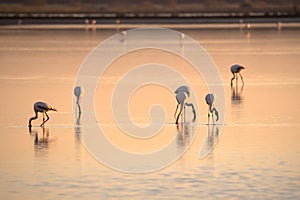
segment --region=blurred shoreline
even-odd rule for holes
[[[240,13],[197,13],[202,15],[196,15],[196,13],[182,13],[175,16],[170,13],[158,13],[151,15],[151,13],[135,15],[128,13],[125,15],[118,15],[115,13],[48,13],[0,13],[0,28],[16,28],[31,29],[40,28],[61,29],[65,28],[70,29],[94,28],[95,29],[122,29],[148,27],[180,28],[187,29],[220,29],[224,28],[229,29],[276,29],[280,30],[283,28],[300,28],[300,17],[290,16],[282,16],[278,15],[272,16],[266,16],[262,13],[251,14],[253,16],[245,16]]]

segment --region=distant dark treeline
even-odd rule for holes
[[[245,12],[243,13],[252,12],[285,12],[299,14],[299,0],[0,0],[0,12],[62,12],[118,12],[132,12],[136,13],[141,12]]]
[[[120,2],[125,2],[129,4],[138,4],[142,1],[140,0],[100,0],[102,1],[96,0],[0,0],[0,3],[4,3],[13,4],[17,3],[24,4],[34,4],[38,3],[57,4],[70,4],[79,3],[86,4],[84,3],[101,4],[105,3],[107,4],[115,2],[122,3]],[[208,4],[211,2],[217,2],[236,3],[244,3],[246,2],[251,4],[254,3],[261,2],[265,2],[271,4],[286,4],[295,2],[298,0],[146,0],[146,1],[158,4],[168,4],[172,3],[185,4],[195,4],[199,3]]]

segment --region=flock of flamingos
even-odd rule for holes
[[[180,117],[184,112],[185,106],[188,106],[192,107],[193,114],[194,116],[194,121],[196,118],[196,112],[192,103],[188,103],[188,99],[190,95],[190,89],[186,86],[181,86],[175,91],[177,103],[178,103],[176,109],[174,116],[176,120],[176,123],[178,126],[178,122]],[[32,121],[38,119],[38,113],[42,113],[43,117],[43,121],[41,125],[39,126],[43,127],[45,123],[49,120],[49,117],[47,113],[49,111],[56,111],[58,110],[51,105],[47,103],[43,102],[36,102],[33,107],[35,115],[29,119],[29,123],[28,127],[31,129],[32,125]],[[210,122],[210,115],[212,118],[213,124],[214,122],[214,115],[216,116],[216,120],[217,122],[219,118],[219,114],[217,110],[214,106],[214,99],[215,99],[213,94],[207,94],[205,98],[205,100],[208,106],[208,122]],[[234,64],[230,69],[233,76],[231,80],[231,87],[232,87],[234,79],[238,80],[238,73],[240,76],[243,84],[244,86],[244,81],[242,76],[240,73],[241,70],[246,68],[245,67],[238,64]],[[80,90],[76,87],[74,91],[75,95],[78,99],[81,94],[80,95]],[[177,114],[178,108],[179,107],[180,107],[178,113]],[[46,120],[45,118],[46,115]]]

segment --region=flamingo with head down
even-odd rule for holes
[[[209,107],[208,108],[208,123],[209,125],[210,118],[210,114],[212,115],[212,119],[214,123],[214,113],[216,116],[216,120],[217,122],[219,118],[219,114],[217,110],[214,106],[213,103],[214,105],[214,99],[215,99],[213,94],[207,94],[205,98],[205,100]]]
[[[232,65],[230,71],[231,69],[231,71],[233,75],[233,76],[231,80],[231,86],[233,85],[233,81],[235,78],[237,82],[238,79],[238,75],[236,74],[239,74],[241,78],[241,79],[244,86],[244,81],[242,75],[240,73],[241,70],[245,69],[245,67],[238,64],[234,64],[236,65]]]
[[[182,112],[185,108],[185,106],[191,106],[194,116],[193,122],[196,118],[196,113],[194,107],[195,106],[191,103],[188,103],[187,101],[190,95],[190,89],[186,86],[181,86],[175,91],[176,97],[177,102],[178,102],[174,116],[176,119],[176,124],[178,124],[179,118],[181,116]],[[180,110],[176,118],[176,115],[179,106],[180,104]]]
[[[31,122],[33,121],[31,120],[36,120],[38,118],[38,114],[39,112],[43,114],[43,121],[41,125],[39,126],[44,126],[45,123],[49,120],[49,116],[48,116],[47,112],[51,110],[56,111],[57,111],[57,109],[51,106],[51,105],[44,102],[37,102],[34,104],[34,108],[35,116],[34,116],[29,119],[29,123],[28,127],[31,128],[32,126]],[[45,121],[45,114],[47,118]]]

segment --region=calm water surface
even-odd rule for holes
[[[80,140],[73,125],[72,106],[73,85],[78,69],[90,51],[100,42],[117,32],[113,30],[54,30],[36,29],[32,30],[0,29],[0,86],[1,92],[0,119],[0,199],[141,199],[242,199],[300,199],[300,150],[299,146],[300,110],[300,69],[299,65],[300,49],[300,30],[251,30],[247,32],[236,30],[181,30],[186,34],[198,41],[207,51],[218,67],[225,86],[227,111],[224,127],[215,148],[208,155],[201,159],[201,147],[209,148],[217,139],[208,135],[215,134],[217,128],[205,125],[207,121],[207,108],[203,99],[207,90],[188,68],[178,68],[192,80],[192,86],[200,88],[196,92],[199,102],[199,121],[197,132],[192,132],[189,128],[177,130],[173,118],[176,102],[173,94],[162,91],[157,99],[153,100],[157,90],[150,87],[146,88],[135,95],[133,101],[138,103],[130,107],[133,118],[137,123],[148,123],[148,108],[152,103],[163,102],[167,115],[167,124],[161,134],[148,141],[133,140],[121,134],[117,127],[112,125],[109,116],[106,122],[107,137],[120,147],[133,152],[149,152],[161,147],[175,136],[176,140],[173,151],[182,151],[194,134],[195,140],[184,155],[171,165],[152,173],[142,174],[128,174],[111,169],[94,159],[86,150]],[[119,74],[120,66],[137,65],[139,60],[147,61],[147,56],[154,52],[141,52],[141,55],[128,55],[127,60],[120,60],[112,65],[105,75],[106,81],[98,87],[107,94],[111,91]],[[57,108],[59,112],[49,112],[50,120],[44,128],[37,127],[40,121],[35,121],[31,135],[27,127],[28,119],[33,115],[32,104],[39,100],[49,102]],[[229,66],[236,63],[244,64],[247,68],[242,73],[245,80],[245,86],[234,91],[229,86],[231,75]],[[95,104],[99,116],[112,112],[108,105],[110,99],[104,99],[102,104]],[[161,61],[173,66],[180,65],[180,61],[164,55]],[[97,91],[95,99],[102,99],[101,93]]]

